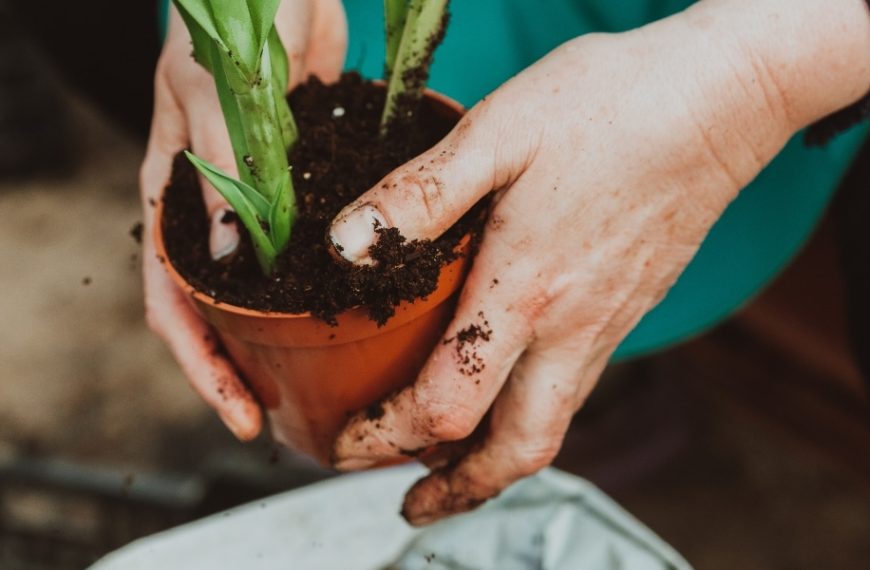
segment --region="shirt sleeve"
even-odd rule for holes
[[[805,143],[809,146],[821,146],[826,144],[837,135],[870,118],[870,92],[865,97],[856,103],[825,118],[809,127],[805,135]],[[870,0],[867,0],[868,8],[870,8]]]

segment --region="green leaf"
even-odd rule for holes
[[[230,55],[234,62],[242,68],[252,81],[256,80],[256,73],[260,67],[262,53],[273,27],[280,0],[210,0],[214,25],[223,42],[232,53]]]
[[[227,201],[236,213],[251,236],[261,267],[267,274],[271,273],[277,254],[270,238],[263,229],[262,222],[266,221],[269,214],[269,205],[258,195],[261,201],[258,206],[249,199],[250,193],[248,189],[256,195],[255,191],[240,181],[234,179],[219,169],[195,156],[186,150],[185,155]],[[266,204],[265,215],[261,215],[262,204]]]
[[[234,64],[238,66],[247,77],[252,81],[259,64],[259,57],[262,45],[259,41],[248,5],[251,0],[210,0],[215,26],[224,44],[228,49],[228,55]]]
[[[272,32],[274,31],[274,23],[281,0],[247,0],[254,31],[258,43],[261,49],[267,38],[271,41]],[[281,52],[286,54],[282,45]],[[286,80],[284,87],[286,90]],[[274,34],[276,38],[278,34]]]
[[[226,198],[224,187],[230,186],[232,192],[241,194],[250,205],[254,212],[264,221],[268,220],[270,209],[271,207],[268,201],[253,188],[244,182],[235,179],[225,172],[189,152],[185,152],[189,159],[217,190]]]
[[[190,28],[190,23],[195,22],[197,26],[211,39],[220,43],[222,39],[217,29],[209,0],[172,0],[184,20],[186,25]]]
[[[217,73],[213,72],[219,100],[224,118],[228,131],[236,162],[237,167],[241,180],[247,184],[253,186],[255,181],[250,168],[245,162],[245,158],[250,155],[245,134],[244,121],[239,108],[238,103],[223,70],[224,65],[220,51],[216,44],[212,41],[212,59],[217,62]]]
[[[387,81],[395,65],[396,59],[403,33],[408,12],[408,0],[384,0],[385,22],[386,53],[385,64]]]
[[[280,89],[277,84],[273,84],[273,95],[275,102],[277,117],[281,130],[283,146],[286,153],[289,153],[298,139],[298,128],[286,99],[285,91]]]
[[[277,30],[273,25],[268,37],[267,48],[269,53],[273,80],[276,85],[285,94],[289,84],[289,59],[283,44],[278,34]]]
[[[274,99],[282,134],[285,152],[289,152],[298,138],[298,129],[286,99],[286,95],[289,82],[289,59],[274,25],[269,36],[269,40],[264,49],[267,50],[271,73]]]
[[[294,214],[291,208],[291,204],[288,199],[289,195],[292,191],[292,186],[289,175],[285,181],[280,181],[268,217],[273,247],[278,252],[283,251],[289,241]]]
[[[403,95],[412,100],[418,100],[422,98],[434,51],[440,38],[439,31],[446,22],[448,0],[410,0],[403,32],[393,67],[389,74],[387,99],[381,121],[381,133],[386,131],[395,114],[399,97]],[[411,75],[415,80],[408,80],[408,70],[416,70],[419,72]]]
[[[210,16],[207,6],[204,2],[195,0],[173,0],[191,36],[195,60],[212,73],[214,68],[213,55],[213,46],[219,46],[221,42]]]

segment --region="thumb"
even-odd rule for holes
[[[473,108],[442,141],[430,150],[395,170],[374,187],[342,210],[333,221],[329,235],[335,249],[347,260],[356,263],[371,263],[369,248],[377,240],[376,226],[397,227],[407,239],[435,239],[450,227],[481,198],[491,191],[506,185],[520,172],[513,165],[522,164],[523,144],[515,144],[516,136],[498,141],[500,131],[505,131],[489,111],[489,100]]]

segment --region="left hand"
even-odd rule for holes
[[[235,365],[218,348],[218,336],[195,310],[187,295],[175,285],[157,256],[153,239],[154,207],[167,184],[175,154],[189,147],[202,158],[230,173],[235,173],[236,165],[213,79],[191,56],[191,39],[178,13],[173,6],[170,13],[169,32],[155,73],[155,105],[147,152],[140,171],[140,187],[144,216],[145,233],[143,260],[146,318],[150,328],[166,342],[194,388],[217,413],[229,429],[241,440],[251,440],[261,431],[262,421],[260,406],[238,375]],[[290,59],[291,87],[313,74],[328,82],[338,79],[345,56],[347,33],[343,7],[340,0],[283,0],[275,23]],[[220,222],[229,207],[223,198],[201,178],[204,199],[211,224],[210,241],[212,256],[219,259],[235,251],[239,237],[234,225]]]
[[[357,414],[336,441],[334,456],[338,469],[361,469],[415,450],[439,446],[427,461],[433,472],[409,491],[402,513],[415,525],[475,507],[513,482],[548,465],[556,455],[573,414],[579,409],[617,346],[647,311],[659,302],[684,269],[725,207],[802,125],[864,94],[867,82],[843,76],[805,94],[785,91],[805,77],[773,74],[774,66],[759,65],[758,51],[734,34],[711,34],[709,24],[735,14],[734,29],[781,14],[800,12],[779,0],[754,3],[719,1],[701,3],[680,15],[622,35],[587,35],[562,46],[475,106],[441,144],[397,170],[338,215],[330,235],[350,261],[363,262],[373,238],[371,220],[375,215],[410,238],[436,238],[487,192],[498,190],[479,254],[463,290],[454,319],[414,384],[383,402],[384,415],[376,420]],[[831,16],[820,0],[801,0],[802,17],[818,22]],[[476,326],[485,333],[461,343],[456,334]],[[482,439],[476,444],[465,440],[481,425]],[[866,49],[866,38],[851,43],[855,49]],[[859,34],[867,31],[852,13]],[[806,54],[790,53],[790,62]],[[795,22],[782,17],[786,29]]]

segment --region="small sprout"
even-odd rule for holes
[[[381,121],[381,134],[386,133],[395,118],[401,101],[412,106],[422,99],[435,50],[442,40],[449,15],[447,9],[449,0],[384,0],[385,10],[386,51],[385,63],[387,84],[387,99]]]
[[[258,261],[265,275],[271,274],[277,257],[287,246],[296,213],[295,197],[286,154],[297,138],[296,126],[285,97],[289,74],[288,57],[274,26],[274,20],[281,0],[173,0],[191,35],[195,60],[212,73],[240,176],[236,179],[188,152],[188,158],[228,202],[251,235]]]

